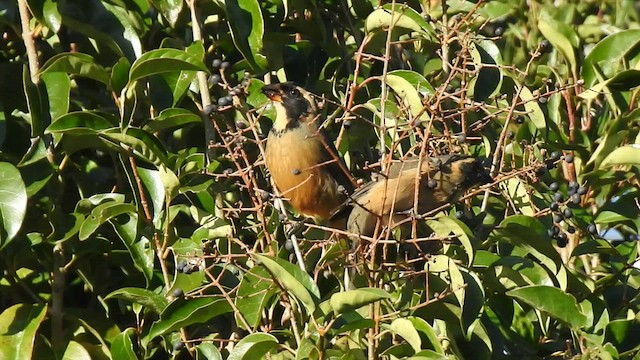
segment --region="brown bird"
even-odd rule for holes
[[[301,214],[311,217],[318,222],[328,220],[333,210],[342,204],[353,191],[353,184],[345,171],[346,167],[339,157],[332,142],[327,140],[316,124],[318,109],[313,95],[301,87],[291,82],[262,86],[262,92],[275,103],[276,119],[268,136],[265,154],[266,165],[276,186],[284,198],[288,199],[292,207]]]
[[[347,222],[347,230],[356,235],[373,236],[375,231],[377,222],[380,221],[380,229],[384,226],[394,227],[398,222],[407,217],[406,212],[414,207],[416,181],[419,181],[418,188],[418,200],[417,209],[419,214],[423,214],[447,203],[457,201],[458,197],[473,186],[484,184],[492,182],[492,178],[478,159],[464,155],[445,155],[433,158],[424,157],[418,170],[419,158],[413,158],[400,162],[391,163],[387,176],[367,184],[357,190],[345,204],[353,207]]]

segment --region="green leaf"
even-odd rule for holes
[[[16,304],[3,311],[0,315],[0,358],[5,359],[31,359],[33,355],[34,343],[36,337],[36,333],[47,312],[47,307],[43,305],[20,304]]]
[[[149,239],[143,236],[138,237],[138,225],[139,217],[137,213],[129,213],[127,223],[122,223],[114,218],[108,221],[113,227],[117,235],[122,241],[126,247],[134,263],[134,265],[144,276],[148,284],[150,283],[153,275],[155,254]]]
[[[276,337],[270,334],[264,333],[253,333],[240,340],[235,346],[227,359],[230,360],[246,360],[263,359],[267,353],[279,346],[279,343]]]
[[[144,54],[135,61],[131,67],[129,74],[129,84],[148,76],[169,72],[182,71],[200,71],[209,72],[202,62],[201,58],[195,56],[187,52],[175,49],[155,49]]]
[[[477,77],[472,78],[469,88],[471,90],[468,96],[472,96],[477,101],[484,101],[495,96],[501,90],[503,79],[503,74],[499,67],[503,65],[503,62],[499,47],[492,41],[487,39],[478,39],[472,45],[470,49],[470,53],[479,72]]]
[[[512,200],[514,204],[523,215],[530,216],[534,216],[534,211],[532,207],[532,201],[529,195],[528,188],[519,178],[515,177],[500,183],[501,188],[503,188]]]
[[[70,95],[71,81],[67,74],[50,72],[41,76],[41,79],[45,85],[47,96],[48,96],[49,110],[52,121],[67,113],[69,109]]]
[[[250,326],[254,328],[258,326],[262,317],[262,312],[265,308],[276,291],[275,285],[266,268],[257,266],[245,273],[241,280],[235,300],[235,304],[239,311]],[[242,322],[236,322],[241,326]]]
[[[86,217],[81,226],[79,232],[79,240],[87,240],[98,228],[101,225],[105,222],[116,216],[129,213],[135,213],[136,209],[133,204],[127,203],[122,204],[120,203],[108,202],[97,206],[92,210],[90,215]]]
[[[161,314],[159,320],[153,323],[147,336],[141,340],[144,347],[152,340],[158,336],[172,332],[192,324],[204,323],[219,315],[234,311],[229,303],[221,296],[211,296],[209,297],[203,297],[188,299],[178,299],[169,304]]]
[[[619,352],[625,352],[633,349],[637,349],[638,345],[638,340],[640,337],[640,321],[636,315],[636,318],[627,320],[613,320],[605,327],[605,341],[610,342],[617,348]]]
[[[82,135],[88,135],[95,134],[99,131],[111,128],[114,126],[109,120],[97,113],[88,111],[79,111],[75,112],[69,113],[60,117],[51,124],[45,131],[44,133]]]
[[[541,32],[549,41],[554,47],[560,51],[569,64],[573,74],[576,74],[577,64],[575,54],[575,48],[577,48],[579,41],[578,37],[573,30],[573,29],[565,24],[558,22],[547,16],[542,16],[538,23],[538,27]]]
[[[50,121],[46,116],[48,113],[48,102],[44,99],[40,88],[32,82],[29,72],[25,64],[23,68],[23,86],[29,112],[28,119],[31,126],[31,138],[41,136],[44,128]]]
[[[123,130],[117,128],[102,130],[99,133],[100,138],[108,144],[125,153],[131,152],[138,157],[157,166],[167,163],[167,154],[165,149],[161,142],[153,135],[141,129],[135,128],[128,128],[125,133],[120,132]]]
[[[600,168],[604,168],[612,166],[621,165],[640,165],[640,144],[635,144],[631,145],[626,145],[618,148],[614,150],[606,156],[600,165]]]
[[[387,83],[410,110],[412,116],[416,117],[420,114],[419,118],[424,120],[428,119],[428,114],[423,111],[423,103],[422,96],[433,94],[434,90],[432,86],[422,75],[410,70],[396,70],[388,73],[386,79]]]
[[[388,299],[392,296],[387,292],[381,289],[375,288],[360,288],[358,289],[335,293],[331,296],[330,300],[331,308],[335,314],[343,314],[349,311],[354,310],[366,305],[385,299]]]
[[[523,301],[534,308],[541,311],[570,325],[573,330],[587,325],[587,318],[580,310],[574,297],[555,287],[542,285],[533,285],[514,289],[507,292],[507,295]]]
[[[183,127],[184,125],[194,123],[199,123],[203,120],[201,117],[188,110],[180,108],[169,108],[164,110],[155,118],[150,122],[144,126],[145,131],[156,132],[168,129]]]
[[[43,66],[39,73],[43,74],[60,72],[68,74],[72,74],[96,80],[108,86],[109,84],[109,72],[101,66],[97,64],[95,60],[92,56],[82,53],[62,53],[56,55],[48,60]]]
[[[393,321],[388,327],[389,330],[395,334],[401,337],[413,348],[415,352],[420,352],[422,343],[420,336],[418,332],[415,328],[410,320],[403,318],[398,318]]]
[[[67,345],[62,356],[62,360],[92,360],[91,354],[89,352],[83,345],[75,341],[70,341],[65,345]]]
[[[459,240],[463,246],[464,249],[467,256],[467,264],[472,264],[475,251],[469,237],[471,231],[464,223],[459,220],[444,216],[441,216],[434,220],[426,220],[427,224],[438,236],[447,237],[451,234],[454,234]]]
[[[130,301],[130,302],[139,304],[159,314],[167,307],[168,303],[165,297],[152,291],[146,289],[129,287],[123,287],[125,288],[118,289],[108,294],[105,298],[106,301],[111,298],[115,298]]]
[[[137,356],[135,352],[133,342],[131,338],[136,336],[136,332],[134,328],[127,328],[117,336],[111,344],[110,350],[112,358],[116,360],[123,359],[137,359]]]
[[[308,312],[313,312],[316,307],[316,301],[320,296],[320,292],[312,278],[298,267],[281,259],[259,254],[254,255],[269,271],[275,280],[279,283],[289,292],[306,306]]]
[[[388,4],[374,11],[368,15],[365,21],[365,31],[369,32],[381,30],[385,31],[392,27],[395,29],[399,28],[417,32],[422,35],[430,38],[434,31],[432,26],[418,13],[413,9],[407,5],[395,4],[395,9],[392,4]]]
[[[424,334],[429,341],[432,348],[439,354],[444,354],[444,351],[441,345],[437,335],[433,328],[428,322],[421,318],[413,316],[406,317],[412,323],[414,328],[418,331]]]
[[[228,23],[235,46],[242,54],[252,68],[254,72],[260,73],[267,67],[267,60],[265,56],[260,53],[263,48],[263,44],[265,28],[264,21],[260,4],[257,0],[226,0],[225,3]]]
[[[167,21],[168,21],[172,28],[174,28],[178,22],[179,16],[183,8],[184,1],[180,0],[151,0],[151,2],[160,12]]]
[[[537,129],[546,129],[546,122],[544,114],[537,101],[534,97],[532,93],[526,86],[522,85],[522,89],[519,97],[523,100],[525,109],[530,119]]]
[[[210,342],[202,342],[196,346],[196,350],[198,354],[197,359],[201,359],[200,355],[207,360],[223,360],[222,355],[216,346]]]
[[[609,78],[613,76],[618,72],[621,62],[636,46],[640,40],[640,29],[631,29],[617,32],[609,35],[596,44],[585,58],[581,70],[581,75],[585,82],[585,88],[593,86],[598,79],[596,69],[604,74],[605,78]]]
[[[165,206],[165,196],[166,194],[161,177],[160,171],[139,167],[138,172],[146,190],[149,194],[153,210],[152,217],[153,221],[157,222],[162,214]]]
[[[0,249],[4,247],[14,238],[21,228],[24,220],[27,208],[27,195],[25,185],[19,171],[12,164],[4,162],[0,162],[0,224],[3,226],[0,229]]]

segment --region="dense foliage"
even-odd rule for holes
[[[640,80],[640,11],[635,0],[540,0],[383,2],[368,0],[59,0],[0,0],[0,270],[0,359],[98,358],[298,359],[585,358],[618,359],[640,358],[640,273],[638,267],[640,132],[640,112],[637,108]],[[313,224],[288,209],[271,185],[262,160],[264,141],[275,115],[260,87],[268,82],[297,81],[322,99],[324,125],[354,177],[368,183],[390,159],[413,154],[464,153],[486,158],[496,181],[435,213],[406,215],[415,225],[410,234],[389,230],[375,239],[359,241],[352,252],[352,241],[326,224]],[[353,272],[354,290],[344,285],[344,272]]]

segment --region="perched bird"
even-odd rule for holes
[[[418,198],[417,213],[422,214],[437,208],[447,203],[456,201],[458,197],[473,186],[489,183],[493,180],[488,172],[477,158],[464,155],[444,155],[433,158],[423,157],[421,163],[417,157],[391,164],[387,176],[367,184],[357,190],[344,205],[353,207],[349,216],[347,224],[347,230],[355,235],[373,236],[379,220],[381,229],[383,225],[393,228],[396,223],[407,217],[406,212],[413,209],[417,182]]]
[[[317,105],[312,94],[301,87],[291,82],[262,86],[262,92],[275,103],[276,119],[268,135],[265,153],[266,165],[276,186],[284,198],[287,198],[292,207],[301,214],[311,217],[318,222],[328,220],[333,210],[342,204],[353,191],[354,187],[346,171],[346,166],[342,163],[332,142],[327,140],[316,124],[318,113]]]

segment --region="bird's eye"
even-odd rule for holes
[[[300,95],[300,91],[297,89],[295,88],[290,90],[290,95],[294,96],[298,96]]]

